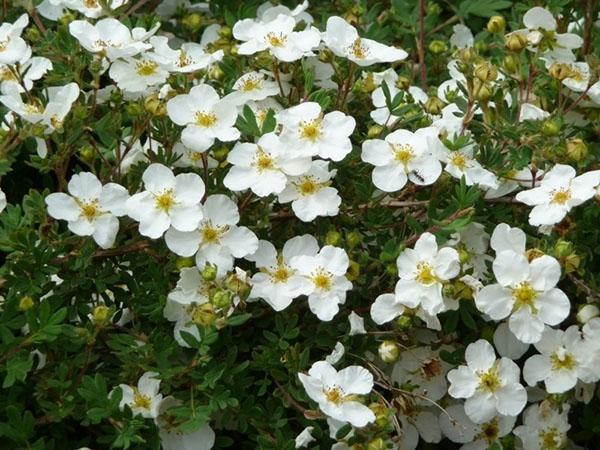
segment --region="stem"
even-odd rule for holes
[[[592,32],[594,21],[593,12],[595,4],[597,0],[586,0],[586,6],[584,16],[583,42],[582,51],[582,55],[587,55],[591,52]]]
[[[427,89],[426,71],[425,60],[425,26],[424,22],[426,11],[425,4],[427,0],[419,0],[419,28],[418,53],[419,58],[420,74],[421,87],[425,92]]]

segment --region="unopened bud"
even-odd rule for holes
[[[482,102],[487,102],[490,98],[492,96],[492,92],[490,86],[484,83],[479,84],[475,82],[474,96],[477,101]]]
[[[336,246],[340,244],[342,239],[342,234],[335,230],[329,230],[326,234],[325,239],[325,243],[328,245]]]
[[[505,45],[508,50],[514,52],[519,52],[526,48],[528,43],[526,38],[523,34],[519,33],[512,33],[506,36],[505,41]]]
[[[348,269],[346,275],[347,279],[351,281],[353,281],[357,279],[360,275],[360,266],[358,262],[351,260],[350,260]]]
[[[397,343],[390,340],[386,340],[380,344],[378,349],[378,353],[381,359],[386,363],[393,363],[398,359],[399,355],[399,347]]]
[[[213,295],[210,301],[217,309],[225,309],[229,307],[233,298],[233,294],[229,291],[218,289]]]
[[[352,249],[359,245],[363,239],[358,231],[351,231],[346,234],[346,242],[349,248]]]
[[[474,76],[483,82],[496,80],[498,72],[495,66],[488,62],[484,62],[477,65],[474,70]]]
[[[379,437],[370,441],[367,446],[367,450],[386,450],[387,446],[384,440],[380,437]]]
[[[503,64],[502,65],[506,72],[513,74],[517,72],[518,68],[518,58],[514,55],[510,54],[506,56],[505,56],[503,60]]]
[[[214,81],[219,81],[223,79],[224,75],[225,75],[223,70],[216,64],[214,64],[210,69],[208,73],[209,78]]]
[[[368,138],[373,139],[378,138],[381,133],[383,130],[383,126],[379,125],[373,125],[369,127],[368,132],[367,134]]]
[[[154,93],[145,99],[144,104],[145,109],[151,114],[156,117],[164,117],[167,113],[166,105],[163,101],[158,98],[158,94]]]
[[[97,324],[101,324],[107,321],[109,317],[110,310],[107,306],[103,305],[98,305],[93,309],[92,314],[92,318],[93,322]]]
[[[562,81],[567,78],[571,77],[573,72],[569,64],[563,63],[553,63],[549,69],[549,74],[554,78],[560,81]]]
[[[440,54],[446,52],[448,49],[446,43],[440,40],[433,40],[429,45],[429,51],[434,54]]]
[[[217,272],[217,268],[216,266],[212,264],[206,263],[205,267],[203,268],[201,272],[201,276],[204,281],[212,281],[216,279]]]
[[[389,409],[385,405],[381,403],[374,402],[368,405],[369,408],[374,414],[376,418],[375,423],[378,428],[382,429],[386,428],[389,423]]]
[[[497,16],[492,16],[489,20],[487,26],[487,31],[490,33],[498,33],[504,31],[506,24],[504,17],[496,15]]]
[[[409,315],[403,315],[397,318],[395,323],[398,329],[402,331],[405,331],[413,327],[413,320],[411,316]]]
[[[593,304],[586,304],[581,307],[578,312],[576,316],[577,320],[580,324],[586,324],[590,320],[599,316],[600,316],[600,309],[597,305]]]
[[[567,141],[566,146],[566,152],[568,157],[572,160],[576,162],[580,162],[587,157],[588,153],[588,147],[582,139],[578,138],[574,138]]]
[[[193,267],[195,264],[194,259],[191,257],[181,257],[176,260],[176,268],[179,270],[186,268]]]
[[[433,115],[437,115],[441,114],[441,112],[445,105],[444,102],[437,97],[433,96],[428,98],[424,105],[424,110],[428,113]]]
[[[561,127],[559,123],[555,120],[550,119],[546,119],[542,125],[541,132],[546,136],[554,136],[558,135],[561,129]]]
[[[18,305],[19,310],[24,311],[26,311],[30,309],[34,306],[34,301],[32,297],[28,296],[23,296],[19,301],[19,307]]]

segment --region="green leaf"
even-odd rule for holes
[[[4,379],[2,387],[7,388],[13,386],[16,381],[24,381],[33,364],[33,360],[26,354],[22,353],[11,357],[7,360],[6,371],[6,375]]]
[[[488,18],[498,14],[498,11],[511,7],[513,2],[506,0],[464,0],[460,5],[457,12],[458,16],[465,18],[471,15]]]

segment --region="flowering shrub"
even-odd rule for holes
[[[364,450],[401,449],[527,450],[594,449],[600,441],[597,383],[600,379],[600,230],[600,80],[600,8],[595,1],[461,0],[321,1],[279,5],[259,1],[115,0],[23,0],[2,3],[0,33],[0,177],[0,248],[2,252],[0,320],[0,447],[36,449],[121,448],[178,450],[322,448]]]

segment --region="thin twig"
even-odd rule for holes
[[[420,73],[421,88],[426,91],[427,89],[426,71],[425,58],[425,25],[424,21],[426,12],[425,4],[426,0],[419,0],[419,29],[418,50]]]

